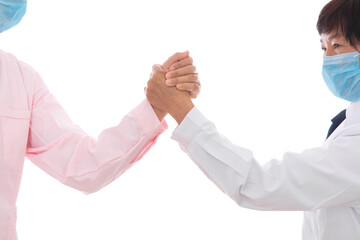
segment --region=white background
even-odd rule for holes
[[[321,77],[322,55],[316,25],[318,14],[328,0],[272,0],[245,1],[241,0],[204,1],[192,0],[175,1],[169,0],[134,0],[130,1],[110,0],[29,0],[27,14],[18,26],[0,35],[0,45],[3,50],[15,54],[18,58],[34,67],[44,79],[47,85],[67,111],[74,122],[95,138],[105,128],[116,125],[122,117],[144,99],[143,90],[153,64],[162,62],[177,51],[189,50],[201,76],[202,92],[195,104],[205,115],[215,123],[220,132],[234,143],[251,149],[259,162],[264,163],[273,158],[281,158],[285,151],[301,151],[307,148],[320,146],[324,140],[332,117],[349,104],[333,96],[328,90]],[[131,169],[110,185],[93,195],[85,195],[61,184],[26,160],[18,201],[18,240],[141,239],[278,239],[301,239],[302,212],[262,212],[240,208],[214,185],[195,165],[170,137],[177,123],[168,116],[169,130],[164,133],[150,152]]]

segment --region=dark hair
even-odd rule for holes
[[[355,46],[356,44],[360,43],[360,0],[331,0],[322,10],[319,16],[317,24],[317,29],[320,34],[324,33],[327,34],[334,30],[336,31],[340,31],[351,46]]]

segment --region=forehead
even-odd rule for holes
[[[320,41],[321,43],[326,42],[330,42],[335,39],[338,40],[345,40],[345,39],[344,35],[341,32],[333,31],[329,33],[323,33],[320,35],[321,37]]]

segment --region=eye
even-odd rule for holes
[[[324,47],[321,48],[325,53],[326,49],[325,47]]]
[[[332,47],[336,48],[340,47],[340,45],[336,43],[332,45],[334,46]]]

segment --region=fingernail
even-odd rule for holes
[[[175,66],[171,66],[170,69],[171,70],[175,70]]]
[[[179,89],[180,89],[184,86],[181,84],[177,84],[176,88],[177,87]]]

